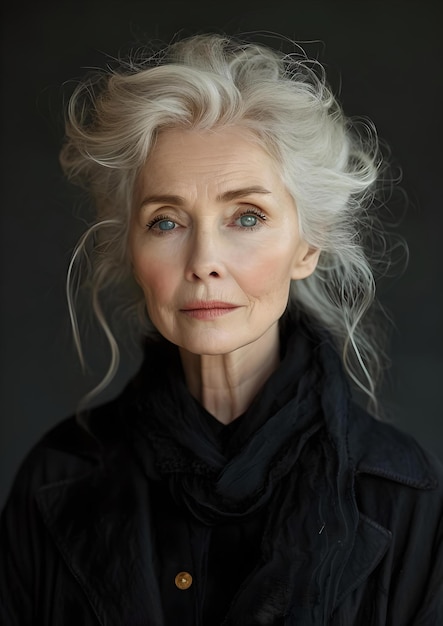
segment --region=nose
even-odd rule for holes
[[[189,246],[187,262],[185,273],[187,280],[191,282],[212,280],[223,277],[224,271],[224,265],[222,259],[222,248],[220,238],[208,228],[203,229],[196,229],[189,241]]]

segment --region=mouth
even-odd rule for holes
[[[220,301],[194,301],[196,302],[191,302],[185,305],[181,310],[185,311],[192,310],[200,310],[223,309],[227,309],[238,308],[238,305],[226,302]]]
[[[194,301],[186,304],[180,311],[190,317],[198,319],[212,319],[229,313],[239,308],[239,305],[221,301]]]

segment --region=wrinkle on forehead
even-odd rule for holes
[[[138,192],[139,201],[144,203],[144,197],[152,195],[166,195],[187,196],[202,192],[209,197],[217,198],[237,189],[248,187],[265,188],[272,193],[287,191],[275,161],[261,145],[255,134],[250,130],[240,127],[226,127],[221,129],[206,131],[200,131],[184,129],[169,129],[161,132],[158,136],[157,141],[139,177]]]

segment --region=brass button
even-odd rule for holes
[[[175,585],[176,585],[178,589],[185,590],[189,588],[192,584],[193,579],[192,578],[191,574],[187,572],[181,572],[176,575],[175,580]]]

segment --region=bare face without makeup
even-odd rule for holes
[[[282,182],[274,161],[254,140],[249,131],[233,127],[214,131],[167,130],[161,133],[139,178],[137,199],[130,234],[130,249],[135,277],[143,290],[150,319],[163,336],[186,351],[200,355],[225,355],[247,346],[278,342],[278,321],[286,308],[291,280],[304,278],[314,271],[319,253],[300,238],[295,204]]]

